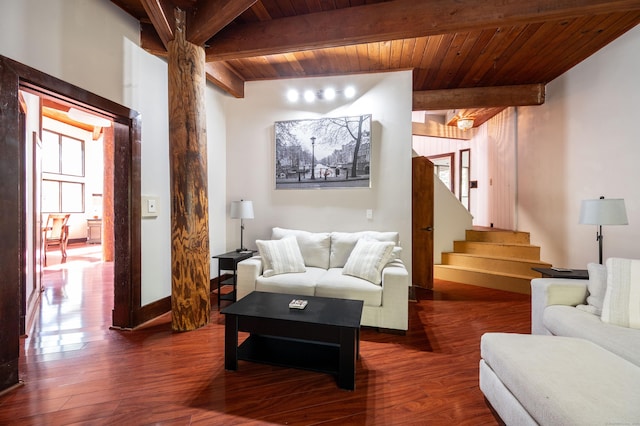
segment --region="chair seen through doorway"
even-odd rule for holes
[[[59,246],[63,261],[67,256],[66,250],[69,232],[68,227],[68,221],[71,214],[49,214],[47,220],[46,226],[43,230],[44,260],[44,265],[47,266],[47,251],[50,246]]]

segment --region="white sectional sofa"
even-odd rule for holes
[[[273,227],[271,241],[257,241],[260,254],[239,263],[237,270],[237,298],[241,299],[252,291],[259,291],[363,300],[362,325],[376,327],[383,329],[404,331],[408,330],[408,292],[409,284],[408,273],[400,258],[399,236],[397,232],[366,231],[349,233],[341,232],[325,232],[317,233]],[[274,263],[281,262],[284,273],[274,273]],[[297,258],[297,248],[302,259]],[[281,247],[271,250],[277,244]]]
[[[489,333],[483,335],[481,343],[480,388],[487,399],[506,424],[522,425],[527,424],[579,424],[592,425],[640,423],[640,260],[608,259],[607,266],[588,264],[589,280],[542,278],[532,280],[532,335]]]

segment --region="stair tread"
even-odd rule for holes
[[[473,253],[451,252],[444,252],[441,254],[448,254],[460,256],[489,259],[494,260],[510,261],[528,263],[533,263],[541,265],[552,265],[548,262],[545,262],[540,260],[536,260],[516,257],[495,256],[480,254]]]
[[[466,243],[479,244],[497,246],[508,246],[527,247],[540,248],[540,246],[535,246],[537,245],[519,243],[511,242],[499,242],[483,241],[461,240],[455,240],[454,243]]]
[[[459,270],[473,272],[482,273],[490,275],[495,275],[521,279],[529,279],[539,277],[539,273],[532,271],[532,275],[528,275],[516,274],[498,271],[493,271],[484,269],[467,267],[455,265],[434,265],[435,268],[442,268]]]

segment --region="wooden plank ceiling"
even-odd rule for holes
[[[540,0],[488,1],[466,0],[197,0],[111,0],[141,22],[141,47],[157,55],[166,55],[166,46],[173,33],[173,7],[180,7],[188,12],[188,40],[205,47],[208,79],[232,95],[242,97],[244,93],[244,82],[248,81],[404,70],[413,70],[413,110],[458,110],[448,125],[454,125],[458,117],[473,117],[476,127],[508,106],[537,105],[544,102],[544,86],[636,25],[640,22],[640,0]]]

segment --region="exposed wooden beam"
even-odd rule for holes
[[[170,0],[140,0],[155,29],[163,44],[166,48],[168,44],[174,37],[175,22],[173,17],[174,15],[173,11],[174,7]]]
[[[257,0],[199,0],[196,6],[188,16],[187,29],[187,40],[196,45],[202,45],[230,23],[243,12],[251,7]]]
[[[558,0],[478,2],[474,0],[434,0],[428,1],[397,0],[386,2],[295,16],[263,22],[254,22],[227,28],[219,32],[206,50],[207,60],[224,60],[366,43],[436,35],[447,33],[493,28],[557,19],[567,19],[588,14],[610,13],[640,9],[640,0]]]
[[[210,62],[205,65],[206,79],[223,90],[237,98],[244,98],[244,80],[232,69],[223,62]]]
[[[143,49],[150,53],[154,55],[165,57],[167,56],[167,47],[160,37],[158,33],[152,24],[148,23],[141,22],[140,25],[141,30],[140,33],[140,44]]]
[[[476,108],[539,105],[544,104],[545,96],[545,86],[541,84],[533,84],[529,85],[505,86],[469,88],[421,91],[413,92],[413,111],[428,110],[436,110],[462,108]]]
[[[412,135],[419,136],[425,136],[443,138],[452,139],[471,140],[478,130],[474,128],[464,131],[461,130],[456,127],[445,125],[432,121],[427,120],[425,123],[412,122]]]

